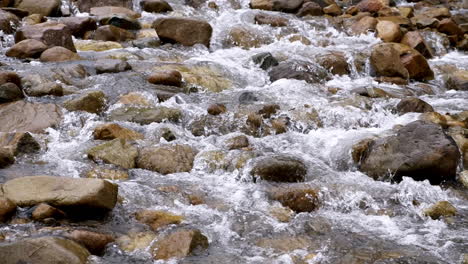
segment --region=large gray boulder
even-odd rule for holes
[[[290,156],[284,155],[272,155],[274,156],[269,156],[258,159],[253,168],[251,172],[252,175],[261,179],[269,181],[280,182],[304,182],[307,172],[307,168],[305,164],[300,160],[296,158]]]

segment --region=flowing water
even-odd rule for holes
[[[391,134],[394,125],[403,125],[418,119],[419,113],[399,115],[391,111],[404,95],[415,95],[429,103],[440,113],[456,113],[468,109],[468,92],[445,90],[442,70],[445,65],[454,65],[460,69],[468,69],[468,54],[445,48],[435,35],[434,42],[440,55],[428,61],[437,76],[423,87],[431,93],[421,92],[423,86],[416,82],[403,86],[375,82],[369,73],[368,60],[371,46],[381,41],[372,35],[348,36],[335,24],[324,18],[299,19],[292,15],[277,13],[291,21],[286,28],[277,28],[252,23],[257,11],[249,9],[249,1],[243,0],[236,10],[234,1],[218,0],[219,11],[207,8],[193,9],[179,0],[170,1],[175,11],[168,15],[200,18],[210,22],[214,30],[210,48],[161,46],[157,48],[131,48],[102,52],[79,52],[82,57],[91,59],[104,57],[110,54],[125,54],[134,71],[115,74],[90,75],[83,80],[72,79],[73,85],[81,89],[102,90],[108,95],[109,112],[114,108],[119,95],[137,91],[156,104],[182,109],[184,119],[179,123],[155,123],[143,126],[127,122],[119,123],[145,134],[143,145],[166,143],[160,136],[161,128],[169,128],[177,138],[173,143],[187,144],[198,150],[192,172],[164,175],[140,169],[130,169],[130,180],[118,181],[120,202],[104,222],[82,223],[122,235],[131,232],[142,232],[148,230],[131,216],[140,209],[160,209],[185,216],[182,226],[199,228],[208,238],[211,245],[205,253],[180,260],[179,263],[302,263],[382,263],[460,263],[463,253],[468,253],[468,206],[466,192],[451,188],[443,188],[405,178],[399,183],[376,181],[357,170],[350,153],[353,144],[371,136]],[[226,151],[224,140],[241,134],[235,113],[247,109],[257,109],[272,103],[280,104],[280,110],[277,116],[291,118],[287,133],[259,137],[249,136],[253,157],[282,152],[301,158],[309,168],[305,185],[320,189],[320,208],[314,212],[295,214],[289,222],[281,222],[271,212],[281,204],[268,198],[269,183],[253,181],[249,175],[254,159],[248,161],[244,167],[226,169],[210,157],[210,153],[222,153],[229,158],[243,155],[241,150]],[[99,143],[92,139],[93,128],[106,121],[104,116],[80,112],[66,112],[63,124],[57,129],[48,128],[46,135],[35,135],[44,146],[40,154],[22,157],[15,165],[0,171],[2,181],[21,175],[35,175],[39,174],[78,177],[95,165],[86,156],[86,150]],[[351,67],[351,74],[344,76],[330,75],[331,79],[321,84],[309,84],[303,81],[284,79],[271,83],[267,73],[252,62],[251,56],[263,52],[270,52],[279,60],[294,59],[313,61],[316,56],[332,51],[343,51]],[[174,62],[210,69],[232,86],[220,92],[212,92],[201,88],[195,93],[179,94],[161,103],[143,76],[151,72],[152,67]],[[130,252],[124,251],[113,243],[101,257],[91,256],[91,263],[153,263],[148,247]],[[78,64],[88,65],[83,61],[54,64],[22,63],[2,56],[3,68],[25,73],[65,72]],[[267,39],[266,44],[248,50],[226,44],[227,33],[234,26],[242,26]],[[224,103],[229,111],[208,128],[208,136],[194,136],[188,129],[193,122],[206,114],[207,107],[214,103]],[[422,214],[423,209],[440,200],[447,200],[457,208],[459,214],[449,220],[432,220]],[[31,223],[4,226],[0,230],[10,241],[33,233],[51,232],[40,225]],[[369,98],[356,95],[352,90],[371,87],[380,88],[391,94],[395,98]],[[310,45],[289,41],[287,37],[298,34],[310,39]],[[69,97],[59,98],[28,98],[29,101],[60,102]],[[203,197],[204,204],[191,205],[188,194]],[[143,12],[143,21],[150,21],[162,16]],[[262,247],[260,241],[276,241],[276,248]],[[3,47],[11,46],[11,38],[4,36]],[[257,100],[241,100],[247,93]],[[231,127],[226,132],[222,127]]]

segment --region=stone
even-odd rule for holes
[[[337,52],[330,52],[332,53],[325,54],[318,57],[317,58],[317,62],[323,67],[335,75],[346,75],[350,73],[350,69],[346,58],[343,53]]]
[[[119,7],[123,7],[127,9],[131,9],[133,7],[133,3],[132,0],[101,0],[97,1],[93,0],[73,0],[73,1],[82,13],[83,12],[90,12],[91,8],[94,7],[104,7],[108,6]]]
[[[372,49],[370,60],[371,65],[376,72],[377,76],[396,77],[401,77],[405,79],[409,77],[408,71],[403,63],[400,59],[400,52],[395,48],[393,44],[389,43],[375,45]]]
[[[108,16],[100,17],[99,21],[100,25],[112,25],[122,29],[129,30],[139,30],[141,29],[141,25],[137,19],[134,19],[127,16],[121,15],[112,15]]]
[[[361,12],[366,12],[375,13],[386,6],[386,4],[381,0],[362,0],[356,5],[357,9]]]
[[[158,13],[163,13],[173,11],[173,8],[171,7],[169,3],[163,0],[144,0],[140,2],[141,9],[147,12]]]
[[[389,21],[379,21],[376,26],[377,34],[377,36],[385,42],[399,42],[402,36],[401,30],[399,25],[393,22]]]
[[[409,6],[399,6],[398,8],[397,6],[399,13],[400,11],[400,15],[405,18],[409,18],[413,16],[414,14],[414,12],[413,7]]]
[[[325,81],[329,79],[327,71],[318,65],[309,62],[303,61],[286,61],[279,63],[279,65],[272,68],[269,73],[270,81],[273,82],[280,79],[290,79],[303,80],[309,83],[320,83]]]
[[[71,33],[69,29],[66,25],[56,22],[44,22],[46,23],[35,24],[37,25],[24,26],[17,30],[15,37],[15,42],[17,43],[23,40],[28,39],[33,39],[38,40],[42,42],[49,47],[60,46],[68,49],[71,51],[76,52],[75,46],[74,46]]]
[[[59,62],[75,60],[81,60],[80,56],[76,53],[69,50],[63,47],[57,46],[45,50],[41,55],[39,59],[43,62]]]
[[[310,238],[304,236],[294,237],[289,237],[281,236],[283,237],[271,238],[262,238],[257,241],[256,244],[259,247],[268,249],[272,249],[276,252],[283,253],[295,251],[295,250],[306,249],[312,244]]]
[[[86,264],[90,254],[87,249],[73,241],[62,237],[46,236],[41,237],[27,238],[13,242],[0,245],[0,257],[3,263],[8,264],[31,263],[39,264],[43,263],[52,264],[60,264],[64,263],[71,264]]]
[[[269,118],[273,115],[274,115],[280,110],[280,106],[276,104],[266,104],[257,112],[260,116],[261,114],[263,118]]]
[[[459,26],[450,18],[444,18],[446,19],[442,19],[439,23],[437,29],[439,32],[444,33],[450,36],[450,35],[454,35],[461,38],[463,36],[463,32]]]
[[[177,230],[164,237],[156,242],[153,248],[153,255],[154,259],[159,260],[161,259],[166,260],[173,258],[184,258],[184,257],[196,254],[200,251],[204,250],[208,248],[209,244],[207,237],[202,234],[199,230],[194,229],[192,230],[183,229],[181,230]]]
[[[124,250],[124,251],[131,252],[135,250],[144,250],[151,245],[152,241],[156,238],[156,235],[152,232],[141,232],[137,233],[135,232],[131,232],[127,235],[126,235],[119,237],[116,241],[120,248]]]
[[[368,16],[364,16],[356,22],[351,26],[351,32],[356,35],[366,34],[370,31],[375,31],[378,20],[373,17]]]
[[[0,30],[7,34],[11,34],[15,32],[16,27],[20,24],[19,18],[15,15],[9,12],[8,12],[1,10],[0,11]]]
[[[257,48],[272,42],[272,39],[265,35],[260,34],[257,32],[255,32],[250,28],[239,26],[234,26],[229,32],[226,41],[227,46],[233,45],[234,46],[238,46],[244,48],[244,49]]]
[[[30,103],[21,101],[0,105],[0,132],[25,132],[40,133],[49,127],[55,127],[59,125],[62,119],[62,113],[59,107],[54,104],[50,104]]]
[[[65,213],[62,211],[54,207],[49,205],[46,203],[39,203],[35,208],[32,213],[32,219],[36,221],[41,221],[49,218],[58,219],[65,217]]]
[[[294,214],[294,213],[291,209],[283,207],[274,207],[268,212],[279,221],[285,223],[289,222],[293,216]]]
[[[401,40],[401,43],[406,45],[416,50],[421,53],[424,57],[430,59],[433,55],[433,51],[431,47],[427,45],[426,41],[424,39],[421,34],[417,31],[410,31],[405,34]]]
[[[86,32],[96,30],[97,28],[97,23],[95,19],[90,17],[67,17],[59,19],[59,23],[65,24],[68,28],[73,36],[77,37],[78,38],[82,38],[84,37]]]
[[[114,123],[109,123],[111,124],[107,124],[101,125],[95,128],[93,132],[93,136],[95,140],[108,140],[119,139],[134,140],[143,139],[144,135],[142,134]]]
[[[33,39],[27,39],[19,42],[15,44],[10,48],[9,48],[5,54],[6,56],[10,57],[14,57],[19,59],[34,58],[38,58],[42,53],[44,51],[48,48],[47,47],[46,45],[40,41]]]
[[[287,26],[288,22],[288,20],[282,17],[278,16],[274,16],[260,13],[260,14],[255,15],[254,20],[256,24],[263,25],[269,25],[273,27],[282,27]]]
[[[16,205],[8,199],[4,197],[0,197],[0,223],[4,223],[7,222],[16,211]]]
[[[41,203],[45,203],[63,210],[68,213],[69,210],[85,213],[82,217],[88,218],[93,218],[92,212],[106,212],[113,209],[117,201],[118,186],[105,180],[95,179],[74,178],[45,176],[26,176],[7,181],[3,186],[4,195],[19,207],[30,207]]]
[[[11,150],[14,156],[17,156],[23,154],[29,154],[38,152],[40,149],[40,145],[29,132],[9,132],[11,133],[0,132],[0,148],[7,148]]]
[[[15,161],[15,159],[14,154],[12,150],[8,148],[2,148],[4,147],[0,148],[0,168],[4,168],[8,166],[13,164]]]
[[[126,169],[135,168],[135,160],[138,155],[138,151],[136,147],[135,147],[124,139],[115,139],[113,140],[102,144],[92,148],[87,151],[88,158],[89,158],[95,161],[103,161],[103,162],[116,165]]]
[[[225,105],[221,104],[213,104],[209,106],[207,110],[208,114],[213,115],[219,115],[226,112],[227,110]]]
[[[40,15],[52,17],[61,15],[61,11],[60,10],[62,2],[59,0],[44,0],[40,1],[32,0],[19,0],[15,1],[15,3],[16,8],[28,11],[31,14],[40,14]]]
[[[465,171],[462,171],[459,175],[458,181],[466,188],[468,189],[468,170],[463,170]]]
[[[323,12],[328,15],[333,16],[338,16],[342,14],[343,13],[342,9],[336,4],[334,3],[332,4],[327,6],[323,8]]]
[[[297,16],[301,17],[308,16],[321,16],[323,15],[323,11],[320,5],[314,2],[307,2],[305,3],[304,3],[297,13]]]
[[[190,172],[192,169],[194,160],[196,153],[190,146],[186,145],[166,145],[168,146],[152,147],[146,147],[140,150],[136,163],[137,167],[157,172],[165,175],[174,173],[183,172]]]
[[[143,210],[139,211],[135,214],[135,218],[140,222],[149,225],[152,229],[152,230],[156,231],[160,228],[164,227],[168,225],[176,225],[181,223],[184,218],[181,216],[170,213],[165,211],[155,210]]]
[[[123,60],[117,59],[101,59],[97,61],[96,61],[95,65],[96,71],[97,74],[110,73],[117,73],[127,71],[132,69],[132,68],[128,62]]]
[[[117,170],[101,168],[98,167],[91,170],[86,173],[85,177],[90,178],[102,179],[113,180],[126,180],[130,177],[129,176],[128,172],[121,170]]]
[[[229,150],[240,149],[244,148],[249,147],[250,144],[248,139],[246,136],[242,135],[241,135],[229,139],[225,141],[226,146]]]
[[[95,6],[90,9],[90,14],[94,16],[100,17],[104,17],[114,15],[120,15],[127,16],[130,18],[136,19],[142,16],[141,15],[141,14],[130,9],[122,6],[104,5],[100,5],[102,6]]]
[[[440,218],[445,217],[455,216],[457,212],[456,208],[450,203],[447,201],[439,201],[433,205],[428,208],[424,210],[423,214],[435,220]]]
[[[138,123],[144,125],[150,124],[154,122],[159,123],[166,121],[176,122],[180,120],[182,116],[182,112],[178,109],[170,108],[160,106],[162,107],[147,107],[143,108],[131,107],[119,108],[111,112],[109,118],[110,120],[121,121],[125,121]]]
[[[466,70],[458,70],[448,75],[448,78],[446,84],[447,88],[450,89],[458,90],[463,91],[468,91],[468,71]]]
[[[0,104],[17,101],[17,100],[21,100],[24,96],[22,91],[16,84],[12,83],[5,83],[0,85]]]
[[[123,47],[120,43],[112,41],[101,41],[89,40],[81,41],[77,40],[75,43],[77,50],[82,51],[103,51],[115,49],[122,49]]]
[[[400,100],[396,107],[397,111],[401,114],[403,114],[411,112],[423,113],[428,112],[434,112],[434,110],[432,106],[426,102],[418,98],[413,97],[411,98],[407,98]]]
[[[47,21],[47,20],[43,15],[39,14],[31,14],[24,18],[23,19],[23,24],[26,25],[34,25],[42,23]]]
[[[17,73],[10,71],[0,71],[0,85],[7,83],[13,83],[19,87],[21,87],[21,79],[18,75]]]
[[[162,71],[156,72],[150,75],[148,79],[148,82],[155,84],[172,86],[181,87],[182,85],[182,76],[180,72],[176,70],[168,70],[166,71]]]
[[[403,55],[400,58],[404,66],[407,70],[409,74],[409,78],[420,81],[428,81],[434,79],[434,73],[430,67],[426,59],[417,51],[413,51]]]
[[[414,121],[398,130],[396,135],[378,139],[371,143],[369,148],[361,159],[359,169],[375,179],[390,179],[396,181],[401,180],[402,176],[406,176],[411,177],[416,180],[428,180],[433,184],[437,184],[455,178],[457,166],[460,158],[460,154],[458,148],[453,139],[446,135],[440,126],[435,124],[424,121]]]
[[[196,44],[202,44],[209,48],[213,29],[209,23],[205,21],[187,18],[181,18],[169,17],[167,18],[162,18],[157,20],[153,23],[153,27],[156,31],[160,39],[164,43],[177,43],[181,44],[185,46],[192,46]]]
[[[307,168],[305,164],[300,160],[296,158],[288,156],[282,155],[272,155],[274,156],[269,156],[258,159],[253,168],[251,172],[252,176],[257,177],[263,180],[277,182],[303,182],[307,174]]]
[[[75,98],[68,100],[64,102],[64,107],[69,111],[85,111],[90,113],[94,113],[96,114],[100,112],[104,109],[106,102],[105,94],[101,91],[89,91],[79,95]]]
[[[92,255],[101,255],[105,249],[106,245],[115,241],[114,237],[110,235],[104,233],[86,230],[73,230],[67,237],[86,247]]]
[[[284,189],[274,190],[271,195],[271,198],[280,202],[284,206],[289,208],[297,213],[306,212],[311,212],[317,209],[319,205],[318,200],[318,195],[316,190],[307,188],[289,188],[285,190]]]
[[[263,52],[265,53],[260,53],[253,56],[252,57],[252,61],[260,67],[261,69],[266,70],[279,64],[278,62],[271,53],[267,52]]]
[[[250,3],[250,8],[254,9],[258,9],[272,11],[273,9],[273,1],[269,0],[251,0]]]
[[[53,96],[63,96],[64,94],[64,90],[61,84],[60,84],[56,82],[48,82],[41,84],[32,86],[27,89],[24,90],[27,95],[37,97],[50,95]]]
[[[110,41],[125,42],[123,41],[134,40],[137,36],[132,32],[126,30],[112,25],[105,25],[107,26],[102,26],[97,29],[94,34],[93,39],[96,40],[106,41],[106,42]]]
[[[125,95],[122,95],[119,99],[118,103],[126,105],[134,105],[146,107],[151,105],[150,101],[142,94],[137,92],[131,92]]]

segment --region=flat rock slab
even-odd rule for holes
[[[0,132],[31,132],[38,133],[49,127],[57,126],[62,121],[62,113],[59,107],[54,104],[50,104],[30,103],[22,101],[18,101],[13,103],[5,104],[0,105]]]

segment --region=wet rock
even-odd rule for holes
[[[62,211],[52,206],[51,206],[46,203],[41,203],[36,206],[32,213],[32,219],[36,221],[41,221],[49,218],[58,219],[65,217],[65,213]]]
[[[55,96],[63,96],[64,94],[64,90],[61,84],[54,82],[48,82],[41,84],[32,86],[24,90],[27,95],[37,97],[50,95]]]
[[[120,44],[121,43],[110,41],[101,41],[87,40],[85,41],[77,41],[75,42],[76,48],[80,51],[104,51],[114,49],[120,49],[124,47]]]
[[[274,115],[280,110],[280,106],[277,104],[266,104],[268,105],[264,105],[257,113],[261,115],[262,115],[263,118],[269,118],[273,115]]]
[[[259,239],[256,243],[257,246],[264,248],[272,249],[276,251],[281,253],[290,252],[295,251],[293,250],[307,249],[311,244],[310,238],[304,236],[300,237],[287,237],[283,236],[278,238],[265,238]]]
[[[393,22],[389,21],[379,21],[377,24],[376,28],[377,32],[377,36],[385,42],[399,42],[402,36],[401,30],[399,25]]]
[[[409,78],[420,81],[426,81],[434,79],[434,74],[427,61],[418,51],[414,51],[409,53],[408,53],[401,56],[401,61],[407,70],[409,74]]]
[[[171,233],[160,240],[157,241],[153,248],[153,257],[157,260],[162,259],[166,260],[172,258],[183,258],[190,255],[195,255],[204,250],[208,248],[209,245],[207,237],[203,235],[200,231],[195,229],[191,230],[186,230],[182,229]]]
[[[255,14],[254,20],[256,24],[265,25],[269,25],[273,27],[282,27],[287,26],[288,22],[288,20],[284,18],[279,16],[275,16],[264,14],[257,14],[256,16]]]
[[[43,62],[61,62],[66,61],[77,60],[81,59],[79,55],[63,47],[55,46],[57,47],[53,47],[46,50],[41,54],[40,59]]]
[[[12,150],[8,148],[0,148],[0,168],[3,168],[13,164],[15,161],[15,159],[14,154]]]
[[[146,169],[148,170],[155,171],[162,174],[168,174],[182,172],[190,172],[192,169],[194,160],[196,153],[190,146],[186,145],[172,145],[174,146],[166,145],[168,146],[154,147],[147,147],[140,150],[136,163],[138,168]]]
[[[167,71],[162,71],[154,73],[148,77],[148,82],[154,84],[166,85],[180,87],[182,86],[182,76],[180,72],[175,70],[169,70]]]
[[[213,115],[219,115],[226,112],[227,110],[225,105],[221,104],[213,104],[209,106],[207,110],[208,114]]]
[[[242,135],[228,139],[225,143],[226,145],[229,150],[240,149],[244,148],[249,147],[250,144],[248,139],[246,136]]]
[[[272,42],[271,38],[258,32],[255,32],[251,29],[246,27],[236,26],[231,29],[228,34],[228,39],[226,40],[226,44],[237,46],[241,47],[245,49],[256,48],[260,47],[260,46],[268,44]]]
[[[0,85],[0,104],[5,103],[16,101],[21,99],[24,98],[23,92],[21,90],[16,84],[8,82]]]
[[[425,210],[424,211],[424,215],[428,216],[434,220],[439,219],[443,217],[447,217],[456,215],[457,211],[455,207],[450,203],[447,201],[440,201],[431,206]]]
[[[129,70],[131,70],[131,67],[129,63],[123,60],[113,59],[100,59],[102,60],[98,60],[95,64],[96,72],[97,74],[108,73],[116,73],[123,72]]]
[[[279,64],[277,60],[273,56],[272,54],[268,52],[263,52],[265,53],[261,53],[257,54],[252,57],[252,61],[264,70],[266,70],[274,66],[276,66]]]
[[[62,113],[58,105],[52,104],[29,103],[22,101],[18,101],[13,103],[5,104],[0,105],[0,128],[0,132],[23,132],[30,131],[28,132],[38,133],[49,127],[55,127],[62,121]]]
[[[307,173],[307,168],[305,164],[299,159],[283,155],[273,155],[275,156],[264,157],[259,159],[254,166],[251,172],[252,175],[268,181],[283,182],[300,182],[304,181]]]
[[[249,104],[258,101],[258,99],[253,92],[244,92],[242,93],[241,93],[238,99],[240,105],[241,104]]]
[[[411,31],[406,33],[403,37],[401,41],[401,43],[406,45],[416,50],[422,54],[425,58],[432,58],[433,54],[433,52],[431,48],[427,44],[421,34],[417,31]]]
[[[95,140],[108,140],[119,139],[134,140],[143,139],[144,135],[142,134],[127,128],[121,127],[120,125],[113,123],[109,123],[111,124],[107,124],[101,125],[95,128],[93,132],[93,136]]]
[[[28,238],[13,242],[0,245],[0,257],[4,263],[38,263],[58,264],[62,263],[73,264],[85,264],[90,254],[87,249],[71,240],[62,237],[44,236],[45,237]]]
[[[270,194],[271,198],[280,202],[284,206],[289,208],[294,211],[298,213],[305,212],[311,212],[317,209],[319,204],[318,199],[318,195],[316,190],[307,188],[294,188],[290,189],[285,190],[281,189],[275,190]]]
[[[175,140],[176,138],[176,137],[171,130],[167,129],[165,130],[163,130],[163,132],[161,136],[163,138],[167,141],[169,142]]]
[[[3,197],[0,197],[0,223],[3,223],[9,220],[11,217],[16,211],[16,205],[8,199]],[[1,168],[1,164],[0,163],[0,166]]]
[[[291,209],[283,207],[274,207],[270,210],[270,214],[274,217],[279,221],[285,223],[289,222],[293,216],[294,214],[294,213]]]
[[[444,18],[446,19],[442,19],[439,23],[437,29],[439,32],[444,33],[450,36],[453,35],[457,37],[455,38],[461,37],[463,36],[463,32],[457,24],[450,18]]]
[[[131,232],[127,235],[125,235],[120,237],[115,241],[118,243],[119,247],[128,252],[130,252],[136,250],[143,250],[150,246],[152,242],[156,237],[156,235],[152,232],[141,232],[139,233]]]
[[[295,34],[297,35],[293,35],[288,38],[288,39],[291,43],[296,42],[300,42],[304,45],[308,45],[307,46],[312,44],[310,40],[307,38],[301,35]]]
[[[20,24],[18,17],[13,14],[12,13],[1,10],[0,11],[0,30],[7,34],[11,34],[15,32],[16,27]]]
[[[139,30],[141,29],[141,25],[138,21],[138,20],[122,15],[112,15],[110,16],[106,16],[102,17],[101,16],[99,21],[100,25],[112,25],[122,29],[129,30]]]
[[[151,230],[157,231],[159,228],[164,227],[168,225],[176,225],[181,223],[184,218],[182,216],[176,215],[173,214],[165,211],[155,210],[144,210],[137,212],[135,215],[136,219],[140,222],[148,225],[153,229]]]
[[[69,29],[70,30],[72,35],[78,38],[83,38],[86,32],[95,30],[97,27],[96,21],[94,18],[88,17],[67,17],[65,18],[60,18],[59,22],[66,25]]]
[[[450,180],[455,178],[456,170],[460,156],[458,148],[453,140],[445,134],[440,126],[424,121],[415,121],[403,127],[395,135],[376,140],[370,146],[365,156],[361,159],[360,170],[372,177],[376,179],[390,179],[398,181],[403,176],[408,176],[418,180],[423,180],[427,179],[433,184],[437,184],[444,181]]]
[[[118,103],[126,105],[149,106],[151,105],[151,104],[149,100],[142,94],[137,92],[132,92],[130,93],[129,93],[120,97]]]
[[[323,11],[319,4],[318,4],[314,2],[308,2],[304,3],[297,13],[297,16],[301,17],[308,16],[319,16],[323,15]]]
[[[446,83],[448,89],[451,89],[463,91],[468,91],[468,71],[466,70],[458,70],[454,72],[450,74],[449,73],[448,79]]]
[[[333,16],[338,16],[342,14],[343,13],[340,7],[336,4],[332,4],[323,8],[323,12],[328,15]]]
[[[259,9],[271,11],[273,10],[273,1],[267,0],[251,0],[250,4],[250,8],[255,9]]]
[[[131,0],[102,0],[98,1],[92,0],[73,0],[73,1],[82,13],[83,12],[89,12],[92,7],[114,6],[116,7],[118,6],[132,9],[133,5]]]
[[[366,34],[370,31],[375,31],[378,20],[373,17],[368,16],[364,16],[366,17],[363,17],[352,25],[351,28],[351,32],[356,35],[365,34]]]
[[[329,78],[326,70],[319,66],[315,64],[304,61],[287,61],[279,63],[279,65],[272,68],[269,73],[271,83],[280,79],[290,79],[303,80],[309,83],[320,83],[325,81]]]
[[[400,52],[390,43],[380,44],[373,47],[370,59],[371,65],[375,71],[378,76],[397,77],[401,77],[405,79],[409,77],[408,71],[405,66],[400,59]]]
[[[33,137],[30,133],[26,132],[14,132],[8,133],[0,132],[0,148],[7,148],[12,151],[13,155],[15,156],[19,155],[24,154],[34,153],[40,150],[40,145]]]
[[[20,1],[15,1],[15,6],[16,8],[28,11],[31,14],[40,14],[44,16],[60,16],[61,14],[60,8],[62,4],[60,0],[44,0],[40,1],[30,0],[18,0]]]
[[[380,0],[364,0],[362,1],[361,1],[356,5],[357,9],[361,12],[366,12],[375,13],[386,6],[386,4],[384,1]]]
[[[135,39],[136,38],[135,34],[131,32],[121,28],[111,25],[105,25],[107,26],[102,26],[97,29],[94,34],[93,38],[94,40],[109,41],[113,41],[122,42]]]
[[[103,162],[116,165],[126,169],[135,168],[135,160],[138,155],[138,149],[132,145],[124,139],[115,139],[113,140],[99,145],[92,148],[87,151],[88,158],[89,158],[95,161],[103,161]]]
[[[281,0],[251,0],[250,5],[251,9],[260,9],[272,11],[277,11],[289,13],[294,13],[302,6],[303,2],[303,0],[295,0],[291,1]]]
[[[96,255],[101,255],[103,252],[107,244],[114,242],[115,239],[110,235],[104,233],[85,230],[73,230],[67,237],[84,246],[88,249],[91,254]]]
[[[361,96],[373,98],[388,98],[397,97],[393,95],[382,89],[375,87],[360,87],[362,88],[357,88],[350,91],[353,93],[355,93]],[[391,77],[389,78],[393,78],[395,77]]]
[[[329,71],[333,74],[338,75],[346,75],[350,73],[350,71],[348,63],[346,58],[343,53],[337,52],[332,52],[318,57],[317,60],[320,65]]]
[[[90,9],[90,14],[99,17],[104,17],[114,15],[120,15],[127,16],[134,19],[141,17],[141,14],[130,9],[122,6],[123,5],[99,5],[101,6],[93,5],[95,6]]]
[[[19,207],[30,207],[41,203],[45,203],[63,210],[68,214],[68,210],[77,213],[86,213],[80,216],[84,218],[93,218],[92,212],[106,212],[113,209],[116,203],[117,199],[118,186],[107,181],[98,179],[69,178],[65,177],[39,176],[29,176],[12,179],[6,182],[3,186],[4,195]]]
[[[430,122],[435,124],[439,125],[444,128],[447,128],[447,120],[445,116],[439,113],[435,112],[427,112],[425,113],[424,113],[419,116],[419,120]]]
[[[110,120],[121,121],[125,121],[138,123],[142,125],[152,124],[153,122],[160,123],[167,120],[168,121],[176,122],[180,120],[182,116],[182,112],[178,109],[163,107],[148,107],[144,108],[131,107],[119,108],[111,112],[109,118]]]
[[[103,168],[94,168],[86,173],[85,177],[90,178],[102,179],[115,180],[126,180],[130,177],[129,176],[128,172],[120,170],[107,169]]]
[[[13,83],[19,87],[21,87],[21,79],[18,75],[17,73],[9,71],[0,71],[0,85],[7,83]]]
[[[140,5],[143,10],[147,12],[158,13],[163,13],[173,11],[172,7],[166,1],[162,0],[144,0],[140,2]]]
[[[212,33],[213,29],[209,23],[205,21],[186,18],[163,18],[155,21],[153,27],[156,31],[160,39],[164,43],[177,43],[181,44],[185,46],[192,46],[196,44],[202,44],[209,47]]]
[[[24,18],[23,19],[23,24],[26,25],[34,25],[45,22],[47,21],[46,17],[40,14],[32,14],[30,15],[29,15]]]
[[[71,51],[76,52],[75,46],[74,46],[71,33],[67,26],[63,24],[56,22],[47,22],[34,25],[21,27],[15,34],[15,42],[17,43],[23,40],[28,39],[34,39],[38,40],[42,42],[50,48],[54,46],[60,46],[68,49]]]
[[[47,47],[46,45],[40,41],[33,39],[27,39],[19,42],[12,46],[5,54],[6,56],[11,57],[15,57],[20,59],[31,58],[38,58],[42,53],[44,51],[48,48]]]
[[[468,189],[468,170],[465,170],[461,172],[459,176],[458,180],[464,187]]]
[[[72,111],[85,111],[91,113],[96,113],[96,114],[100,112],[104,109],[106,101],[105,94],[101,91],[90,91],[84,93],[73,99],[64,102],[64,106],[67,110]]]
[[[401,114],[404,114],[410,112],[424,113],[427,112],[433,112],[434,110],[432,106],[426,102],[418,98],[407,98],[403,99],[398,103],[396,107],[397,111]]]

